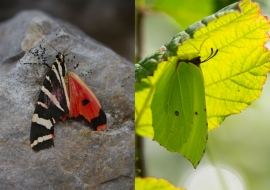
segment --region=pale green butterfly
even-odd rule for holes
[[[197,51],[184,56],[173,56],[168,58],[168,64],[169,64],[157,83],[156,86],[151,106],[152,112],[152,119],[154,131],[154,140],[158,142],[167,149],[172,152],[179,152],[193,163],[194,167],[196,167],[200,160],[204,152],[207,139],[207,119],[205,99],[205,93],[203,76],[200,64],[213,58],[219,52],[216,49],[215,53],[211,47],[211,52],[208,58],[202,61]]]

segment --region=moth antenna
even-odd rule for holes
[[[37,33],[34,29],[30,28],[32,30],[43,40],[55,50],[56,52],[61,53],[49,43],[40,35]]]
[[[67,50],[68,50],[71,45],[71,42],[68,47],[64,50],[63,55],[64,55]]]

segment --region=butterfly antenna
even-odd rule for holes
[[[205,62],[211,59],[215,56],[216,56],[217,52],[218,54],[218,49],[216,50],[214,54],[213,53],[213,48],[211,48],[211,52],[208,58],[207,58],[203,61],[201,63]]]
[[[29,29],[33,30],[41,39],[42,37],[42,41],[43,40],[49,45],[50,45],[56,52],[61,53],[49,43],[40,35],[33,29],[31,28]]]
[[[209,56],[207,56],[209,57],[205,59],[207,60],[211,59],[210,58],[213,54],[213,48],[211,48],[211,52]]]

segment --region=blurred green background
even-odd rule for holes
[[[268,79],[263,87],[262,95],[240,114],[230,116],[221,124],[219,128],[210,132],[207,145],[206,153],[196,170],[193,167],[185,158],[178,154],[169,152],[154,141],[147,138],[143,138],[144,150],[145,176],[150,176],[167,179],[176,186],[187,188],[189,190],[217,190],[221,189],[240,190],[265,190],[270,189],[270,79]],[[141,58],[153,52],[167,42],[176,34],[195,22],[202,19],[207,16],[236,1],[224,0],[183,0],[179,1],[171,0],[153,0],[145,1],[137,0],[137,7],[140,11],[141,20],[141,24],[136,26],[140,28],[141,54]],[[270,16],[270,0],[262,0],[260,1],[254,1],[259,3],[264,15]],[[171,17],[177,18],[178,22]]]

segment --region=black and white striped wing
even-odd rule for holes
[[[56,61],[52,66],[50,70],[47,74],[45,78],[44,82],[41,88],[41,90],[34,113],[32,119],[31,129],[30,134],[30,138],[31,146],[33,150],[37,151],[48,148],[54,145],[53,138],[54,140],[54,125],[61,117],[66,116],[69,112],[69,99],[67,93],[67,91],[64,80],[64,76],[66,75],[66,67],[64,62],[60,62],[56,60]]]

